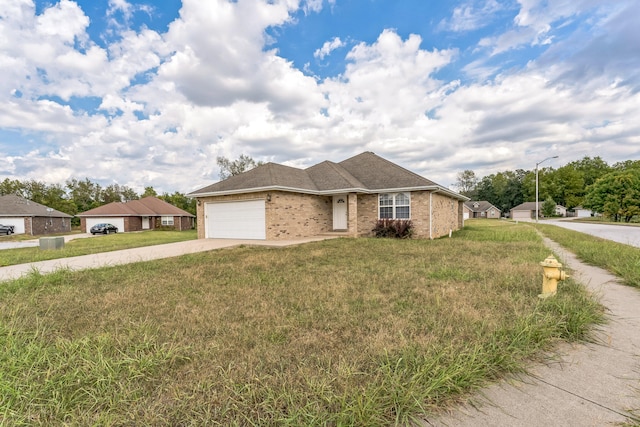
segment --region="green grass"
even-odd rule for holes
[[[77,256],[118,250],[191,240],[196,238],[196,230],[186,231],[148,231],[136,233],[120,233],[108,235],[98,235],[94,237],[75,239],[66,243],[63,249],[57,250],[41,250],[37,247],[4,250],[0,250],[0,267],[5,266]]]
[[[635,247],[592,236],[587,234],[547,224],[539,224],[535,226],[544,234],[572,252],[580,259],[586,263],[600,267],[607,270],[620,277],[625,284],[640,288],[640,248]]]
[[[602,308],[579,286],[568,280],[556,297],[540,301],[540,261],[549,255],[533,227],[494,221],[472,221],[451,239],[432,240],[337,239],[285,248],[241,247],[131,265],[76,272],[62,270],[50,275],[33,274],[0,287],[0,425],[191,425],[286,426],[403,425],[506,373],[520,371],[540,352],[560,340],[587,340],[591,324],[602,321]]]

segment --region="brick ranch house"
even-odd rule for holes
[[[118,232],[127,232],[147,230],[163,227],[169,227],[179,231],[192,229],[194,224],[194,215],[160,199],[152,196],[125,202],[113,202],[76,215],[81,219],[81,231],[88,233],[93,225],[101,223],[109,223],[114,225],[118,228]]]
[[[413,221],[415,237],[432,239],[447,235],[463,226],[463,203],[467,198],[378,156],[370,152],[365,152],[338,163],[326,161],[304,169],[269,163],[192,192],[187,196],[197,198],[197,226],[199,238],[222,238],[276,240],[307,237],[338,231],[352,237],[370,236],[379,218],[408,219]]]
[[[67,214],[32,201],[15,195],[5,195],[0,197],[0,224],[9,225],[13,225],[15,234],[40,235],[44,235],[56,233],[66,233],[71,231],[71,215]]]

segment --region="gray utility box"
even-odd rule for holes
[[[58,249],[62,249],[64,246],[64,237],[60,236],[58,237],[43,237],[39,238],[39,247],[41,250]]]

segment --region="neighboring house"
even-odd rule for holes
[[[464,202],[463,207],[463,219],[466,220],[472,218],[473,213],[471,209],[465,204],[469,202]]]
[[[467,198],[370,152],[366,152],[338,163],[326,161],[305,169],[300,169],[273,163],[268,163],[193,192],[187,196],[197,198],[197,226],[199,238],[227,238],[275,240],[308,237],[338,230],[349,236],[370,236],[379,218],[410,219],[414,226],[414,237],[436,238],[463,227],[463,203]]]
[[[469,211],[469,218],[478,218],[499,219],[501,216],[501,210],[496,207],[487,201],[464,201],[465,206]]]
[[[42,235],[57,233],[71,232],[71,220],[72,216],[43,205],[15,195],[5,195],[0,197],[0,223],[6,225],[13,225],[15,234]]]
[[[192,229],[194,224],[194,215],[189,213],[155,197],[146,197],[141,199],[124,202],[113,202],[76,215],[81,218],[81,230],[88,232],[93,225],[101,223],[109,223],[115,225],[119,232],[126,232],[148,230],[163,227],[170,227],[179,231]]]
[[[511,219],[516,220],[524,220],[535,219],[535,212],[536,202],[526,202],[511,208]],[[561,216],[566,216],[566,208],[560,205],[556,205],[555,214]],[[544,201],[539,201],[538,206],[538,217],[540,218],[544,217],[543,212],[542,214]]]
[[[510,211],[510,216],[512,220],[526,220],[535,219],[536,202],[526,202],[514,207]],[[542,206],[543,202],[538,202],[538,216],[542,218]]]
[[[580,218],[591,217],[593,212],[589,209],[584,208],[581,206],[577,206],[573,209],[574,213],[574,216]]]

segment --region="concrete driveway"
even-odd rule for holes
[[[329,239],[334,236],[321,236],[317,237],[294,240],[272,241],[250,240],[216,239],[200,239],[181,242],[106,252],[88,255],[22,264],[4,267],[0,267],[0,282],[15,279],[27,274],[35,269],[43,274],[52,272],[59,269],[79,270],[119,265],[136,262],[173,257],[191,253],[201,252],[243,245],[252,245],[276,247],[282,247]],[[92,237],[88,235],[84,237]]]
[[[546,220],[540,223],[554,225],[594,236],[633,246],[640,247],[640,227],[636,226],[629,226],[608,224],[590,223],[586,223],[567,220]]]

